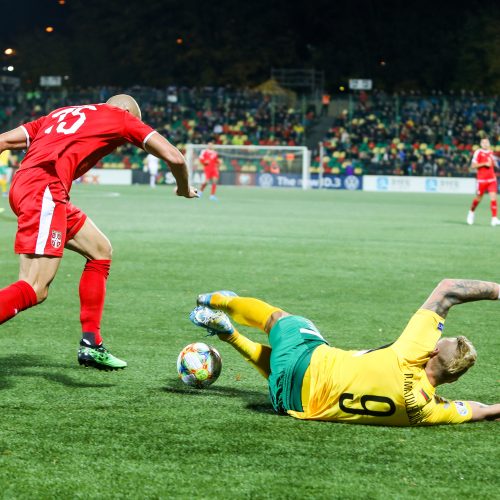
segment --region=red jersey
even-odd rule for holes
[[[204,149],[201,153],[199,157],[200,162],[204,165],[203,166],[208,168],[212,170],[217,169],[219,160],[218,154],[213,150],[209,149]]]
[[[495,165],[495,161],[493,153],[491,150],[479,149],[473,153],[472,163],[481,164],[488,163],[490,166],[477,167],[477,180],[487,180],[496,179],[496,177],[494,169]]]
[[[57,174],[67,192],[71,189],[72,181],[80,177],[96,164],[99,160],[127,142],[143,149],[146,142],[155,131],[125,110],[104,104],[92,104],[94,105],[72,106],[58,109],[43,117],[22,126],[26,134],[28,150],[19,170],[37,167],[42,168],[55,166]]]

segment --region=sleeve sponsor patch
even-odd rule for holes
[[[454,404],[460,416],[466,416],[468,413],[468,409],[465,403],[461,401],[454,401]]]
[[[438,324],[438,330],[442,332],[444,328],[444,323],[440,322]]]

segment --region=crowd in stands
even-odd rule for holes
[[[13,93],[5,91],[0,87],[0,130],[5,130],[11,125],[11,121],[16,108],[17,101]]]
[[[360,173],[404,175],[459,176],[470,175],[469,167],[473,149],[478,146],[481,136],[487,135],[499,155],[500,123],[500,100],[496,97],[486,97],[463,92],[456,95],[446,95],[436,92],[426,97],[413,92],[391,96],[381,93],[367,94],[362,92],[356,95],[356,100],[352,99],[349,106],[336,117],[324,141],[325,149],[323,160],[324,171],[335,173]]]
[[[167,102],[147,102],[143,107],[145,121],[160,130],[176,144],[213,142],[217,144],[232,145],[299,145],[303,143],[305,128],[313,116],[305,115],[291,103],[249,89],[236,91],[232,89],[218,88],[184,89],[170,88],[167,92]]]
[[[381,92],[360,92],[330,107],[332,125],[323,141],[324,147],[323,167],[325,173],[461,176],[469,175],[470,158],[482,135],[487,135],[500,156],[500,99],[465,92],[445,95],[439,92],[423,95],[413,92],[388,95]],[[144,121],[166,136],[173,143],[182,149],[186,143],[212,143],[227,145],[303,145],[311,126],[315,124],[316,114],[314,105],[308,108],[299,101],[291,102],[289,96],[274,96],[248,89],[236,89],[228,87],[209,87],[199,88],[169,87],[162,89],[139,87],[124,89],[109,87],[0,92],[0,128],[5,129],[36,118],[56,108],[68,105],[106,101],[111,95],[122,92],[133,94],[141,105]],[[106,167],[142,168],[142,156],[136,148],[125,146],[106,159]],[[314,170],[319,168],[319,155],[314,153],[312,164]]]
[[[83,89],[51,91],[35,90],[24,94],[21,104],[25,108],[24,118],[29,119],[38,116],[58,107],[74,104],[94,102],[104,102],[113,94],[126,92],[134,96],[141,105],[144,121],[167,135],[173,143],[184,144],[188,142],[205,143],[210,141],[220,144],[302,145],[305,128],[314,117],[314,112],[307,113],[295,106],[300,103],[291,101],[283,96],[268,95],[249,89],[234,89],[230,87],[205,87],[201,88],[169,87],[165,89],[157,89],[138,87],[130,89],[121,89],[109,87]]]
[[[144,121],[164,135],[174,144],[183,150],[185,143],[212,143],[226,145],[303,145],[306,130],[314,120],[315,114],[312,109],[306,110],[300,101],[291,101],[289,95],[271,95],[248,89],[234,89],[230,87],[208,87],[198,88],[172,87],[157,89],[142,87],[123,89],[108,87],[77,89],[36,90],[25,92],[17,92],[14,100],[17,107],[17,123],[33,120],[56,108],[69,105],[96,102],[104,102],[112,95],[119,93],[129,93],[137,99],[141,106]],[[142,166],[142,155],[134,147],[126,145],[105,159],[106,166],[123,166],[128,169]]]

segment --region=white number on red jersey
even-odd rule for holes
[[[85,106],[72,107],[68,107],[58,111],[50,116],[53,118],[58,118],[58,124],[56,128],[56,133],[61,133],[67,135],[76,133],[86,120],[85,110],[91,110],[96,111],[97,107],[90,105],[83,105]],[[52,125],[45,130],[46,135],[52,132],[54,126]]]

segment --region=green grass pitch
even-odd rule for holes
[[[85,210],[113,242],[114,256],[102,329],[107,346],[130,364],[123,372],[104,373],[76,365],[79,326],[78,281],[84,261],[67,251],[46,302],[1,326],[0,377],[0,498],[273,498],[465,498],[498,498],[498,423],[426,428],[389,428],[300,421],[274,414],[268,401],[266,383],[231,347],[211,339],[223,357],[221,378],[208,390],[187,389],[176,377],[176,356],[184,345],[205,338],[187,319],[198,293],[224,288],[262,298],[291,312],[311,318],[330,342],[345,348],[373,348],[394,340],[440,279],[454,277],[499,281],[500,228],[490,228],[487,201],[479,207],[474,227],[465,226],[465,218],[472,197],[468,196],[219,188],[220,201],[176,199],[170,188],[75,186],[72,201]],[[444,331],[447,335],[467,334],[479,351],[478,364],[456,384],[442,387],[441,396],[492,402],[499,401],[498,356],[498,323],[500,303],[482,302],[453,308]],[[17,279],[17,260],[11,251],[16,221],[8,209],[0,217],[0,287]],[[265,342],[265,334],[241,328],[253,338]]]

